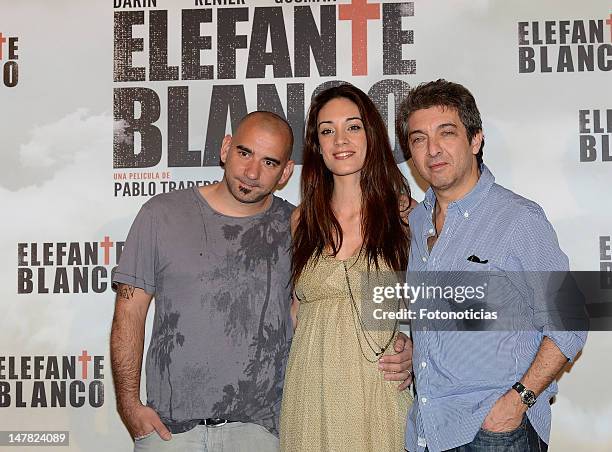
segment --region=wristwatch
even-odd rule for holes
[[[519,382],[517,382],[511,387],[519,393],[522,403],[526,405],[530,408],[536,403],[537,398],[534,392],[528,389],[522,384]]]

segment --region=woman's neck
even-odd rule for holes
[[[340,176],[334,176],[334,188],[332,193],[331,206],[337,217],[353,216],[354,215],[361,212],[361,195],[360,174],[352,174],[354,175]]]

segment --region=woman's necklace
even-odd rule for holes
[[[395,319],[393,330],[389,339],[382,348],[369,333],[360,314],[352,292],[346,263],[344,260],[343,263],[344,271],[353,313],[353,321],[358,342],[362,356],[369,362],[373,363],[377,362],[379,357],[385,352],[390,345],[397,331],[398,319]],[[368,358],[365,353],[357,326],[358,323],[365,341],[368,347],[375,356],[376,357],[372,360]],[[400,302],[398,298],[398,306],[397,310],[399,311]]]

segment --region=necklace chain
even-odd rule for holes
[[[377,362],[379,356],[381,356],[387,350],[396,334],[398,323],[398,318],[395,319],[393,330],[391,335],[384,347],[380,346],[373,337],[369,334],[357,307],[352,291],[348,274],[348,270],[345,262],[343,262],[344,271],[353,313],[353,322],[360,349],[362,355],[368,362],[373,363]],[[375,356],[373,360],[368,358],[365,353],[357,326],[358,322],[363,336],[368,347]],[[400,301],[398,298],[398,309],[399,311]],[[376,347],[376,350],[372,345],[373,343]]]

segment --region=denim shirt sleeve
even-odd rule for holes
[[[523,206],[517,217],[506,268],[516,270],[515,275],[521,275],[528,300],[533,310],[535,326],[547,337],[551,339],[571,363],[586,342],[587,331],[563,331],[552,318],[555,313],[547,309],[550,293],[559,287],[551,287],[552,276],[547,277],[546,272],[569,271],[569,262],[567,257],[560,248],[556,234],[541,207],[534,204],[529,206]],[[544,300],[543,304],[537,302]]]

